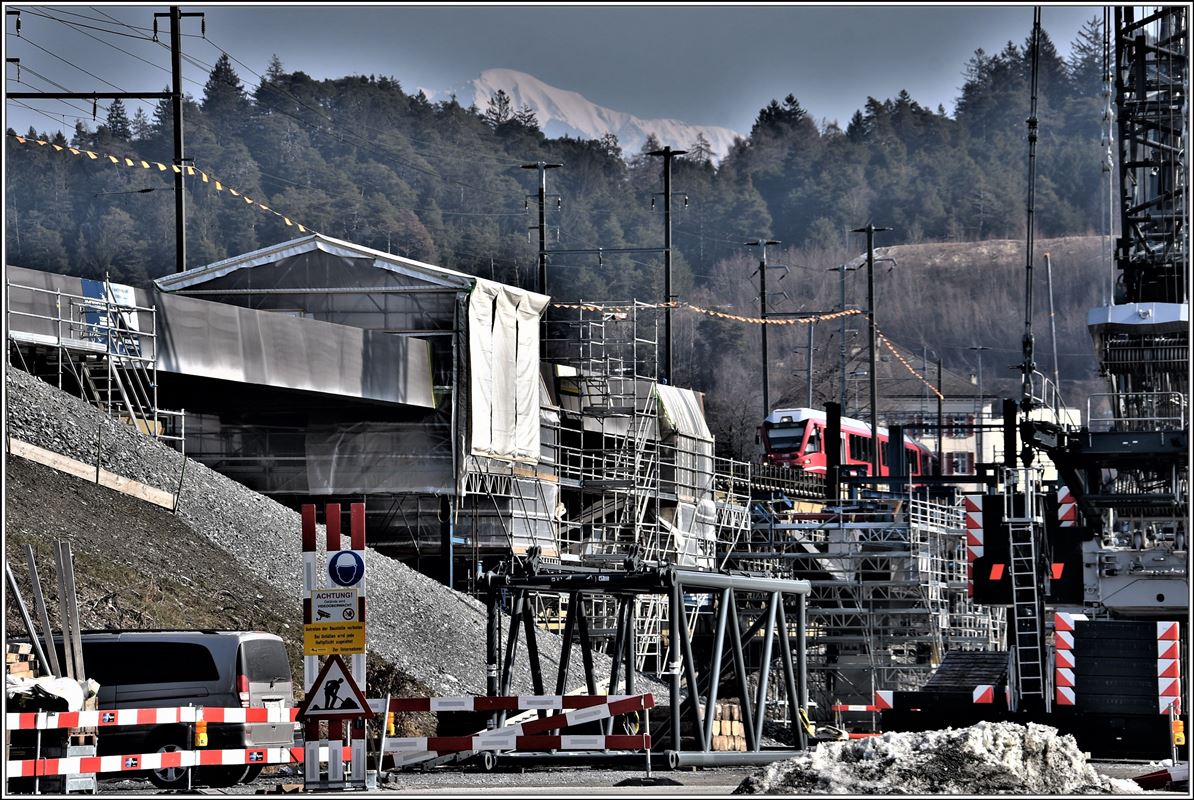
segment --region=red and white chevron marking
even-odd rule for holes
[[[1171,705],[1175,714],[1181,714],[1180,661],[1180,628],[1178,622],[1157,622],[1156,626],[1158,645],[1157,650],[1158,654],[1157,663],[1158,703],[1159,713],[1167,714]]]
[[[983,494],[978,494],[963,496],[967,539],[967,560],[971,561],[984,555],[983,513],[982,508]]]
[[[39,759],[35,760],[9,761],[4,764],[7,777],[41,777],[59,775],[93,774],[206,766],[282,764],[303,761],[302,747],[271,747],[240,749],[176,751],[163,753]]]
[[[1077,504],[1068,487],[1062,486],[1057,490],[1059,526],[1064,527],[1075,527],[1077,524]]]
[[[28,712],[6,713],[5,726],[10,730],[44,730],[83,727],[103,727],[192,723],[201,720],[213,723],[279,724],[293,722],[297,713],[296,708],[190,707],[170,708],[143,708],[70,712]]]
[[[1062,612],[1056,612],[1054,619],[1054,643],[1055,665],[1054,679],[1055,693],[1055,703],[1060,706],[1065,705],[1072,706],[1076,704],[1075,659],[1074,654],[1074,638],[1075,622],[1085,621],[1089,618],[1083,614]]]
[[[994,685],[977,685],[972,693],[972,702],[976,704],[994,704]]]
[[[876,690],[874,696],[874,703],[876,710],[893,709],[893,700],[894,690]]]
[[[388,711],[397,713],[410,712],[449,712],[453,711],[476,712],[531,710],[552,710],[579,709],[616,703],[633,699],[650,697],[653,708],[654,700],[652,695],[526,695],[522,696],[463,696],[391,698]],[[370,700],[370,706],[375,713],[381,713],[384,700]]]

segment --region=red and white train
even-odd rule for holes
[[[760,427],[760,440],[764,447],[766,461],[772,464],[824,474],[828,468],[824,445],[827,420],[825,412],[809,408],[781,408],[771,412]],[[870,425],[859,420],[841,417],[841,432],[843,443],[842,465],[862,467],[865,474],[871,474],[873,438]],[[906,435],[904,439],[909,474],[915,476],[932,474],[933,454],[929,449]],[[883,476],[890,475],[887,456],[888,430],[880,426],[878,439],[880,448],[880,471]]]

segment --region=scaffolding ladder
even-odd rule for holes
[[[1043,499],[1038,468],[1005,469],[1003,490],[1004,502],[1004,521],[1008,529],[1010,552],[1009,571],[1012,593],[1009,653],[1011,659],[1012,699],[1013,710],[1050,710],[1051,704],[1044,655],[1044,615],[1039,550],[1043,528]]]

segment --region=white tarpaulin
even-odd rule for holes
[[[470,430],[472,454],[501,459],[537,463],[540,449],[539,354],[539,320],[549,298],[478,278],[469,299]]]

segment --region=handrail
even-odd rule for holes
[[[1136,392],[1132,393],[1099,393],[1090,396],[1087,401],[1087,417],[1089,429],[1093,431],[1137,431],[1166,430],[1184,427],[1188,424],[1189,404],[1181,392]],[[1095,416],[1094,407],[1102,399],[1106,399],[1108,407],[1112,410],[1110,415]],[[1116,407],[1139,412],[1132,416],[1116,416]]]

